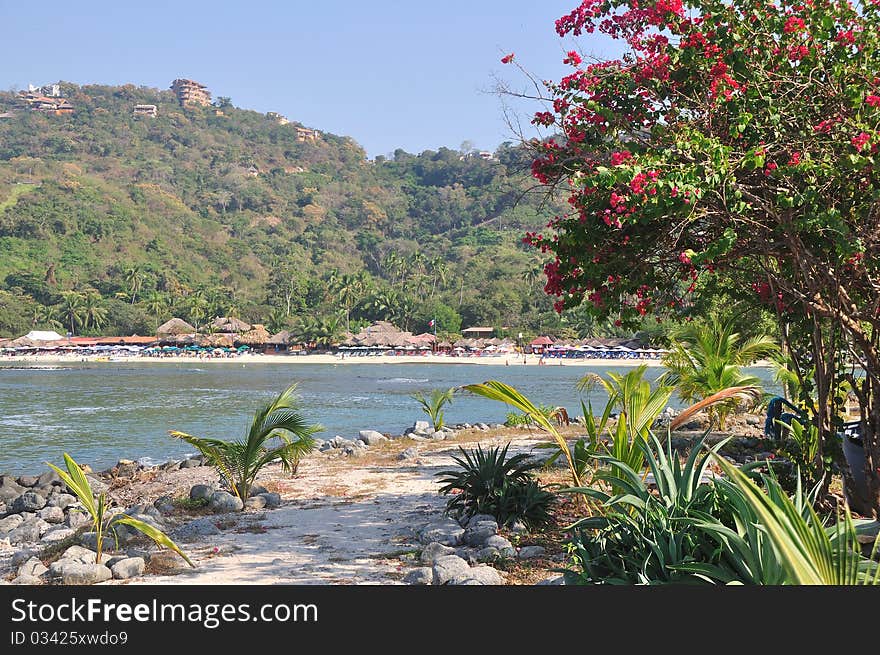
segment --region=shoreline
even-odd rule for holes
[[[88,355],[42,355],[17,355],[0,357],[0,368],[5,363],[63,364],[96,363],[109,365],[132,362],[137,363],[181,363],[190,364],[199,363],[284,364],[329,364],[338,365],[377,364],[449,364],[503,366],[528,366],[635,367],[643,364],[649,367],[662,367],[660,359],[554,358],[544,358],[544,364],[540,364],[541,357],[537,355],[485,356],[475,357],[456,357],[431,355],[395,356],[381,355],[360,357],[329,354],[293,355],[275,354],[244,354],[231,357],[207,357],[185,356],[154,357],[135,355],[107,360],[106,356]]]

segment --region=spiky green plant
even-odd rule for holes
[[[433,428],[436,432],[444,427],[444,416],[443,407],[447,404],[452,404],[455,387],[444,391],[436,389],[431,391],[430,395],[426,398],[420,391],[411,395],[413,399],[420,403],[424,412],[428,415],[432,422]]]
[[[248,497],[256,476],[262,468],[274,462],[280,462],[285,471],[294,472],[301,457],[313,449],[316,442],[312,435],[324,429],[321,425],[308,423],[299,411],[300,407],[294,395],[298,385],[294,384],[283,391],[272,401],[261,407],[256,413],[244,440],[231,441],[197,437],[178,431],[169,431],[171,436],[193,445],[204,455],[208,464],[215,467],[234,493],[244,502]]]
[[[179,554],[191,567],[196,567],[193,563],[173,541],[160,530],[142,521],[123,514],[108,515],[109,504],[105,493],[100,493],[96,499],[89,482],[82,469],[69,454],[63,453],[66,471],[50,463],[46,462],[60,477],[73,494],[77,497],[90,519],[92,531],[96,533],[96,563],[101,564],[104,540],[109,533],[117,541],[115,526],[126,525],[144,534],[160,546],[168,548]]]

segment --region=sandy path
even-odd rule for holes
[[[202,537],[195,543],[180,543],[189,556],[199,565],[197,569],[177,568],[172,575],[152,575],[124,582],[132,584],[399,584],[411,565],[400,558],[419,549],[416,530],[432,519],[441,516],[446,499],[438,494],[434,474],[453,463],[449,455],[459,452],[454,442],[413,442],[402,440],[371,448],[365,457],[352,459],[333,454],[320,454],[304,459],[296,478],[279,478],[275,471],[257,481],[277,489],[285,502],[277,509],[211,516],[223,527],[221,534]],[[540,439],[524,434],[514,435],[512,450],[528,449]],[[415,444],[422,451],[417,460],[398,461],[396,453]],[[496,436],[482,440],[483,444],[505,443],[509,438]],[[192,476],[196,470],[202,478],[206,469],[190,469],[176,473]],[[170,560],[182,564],[175,555]]]

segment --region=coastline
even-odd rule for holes
[[[540,366],[541,357],[533,354],[526,355],[457,357],[430,355],[396,356],[381,355],[360,357],[329,354],[294,355],[274,354],[243,354],[232,357],[208,357],[186,356],[153,357],[136,355],[110,359],[98,356],[40,354],[42,355],[17,355],[0,357],[0,366],[5,363],[68,364],[84,363],[115,364],[131,362],[164,364],[169,363],[199,363],[282,364],[331,364],[335,365],[380,364],[450,364],[504,366]],[[663,367],[659,359],[551,358],[544,358],[544,366],[614,367],[634,367],[644,364],[650,367]]]

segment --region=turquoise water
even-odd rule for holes
[[[156,463],[194,452],[191,446],[168,437],[168,430],[174,429],[205,437],[238,438],[247,427],[257,406],[267,401],[292,382],[298,382],[305,417],[326,427],[318,438],[354,437],[361,428],[400,434],[415,421],[427,418],[409,394],[497,379],[515,387],[537,403],[565,406],[572,417],[581,413],[575,382],[586,373],[625,372],[630,368],[566,366],[507,367],[454,364],[333,364],[147,363],[115,362],[47,365],[0,365],[0,473],[35,473],[46,469],[44,462],[61,463],[63,451],[98,470],[113,465],[120,458],[142,459]],[[446,422],[504,422],[508,406],[462,393],[446,408]],[[598,391],[582,397],[600,407],[604,405],[604,394]],[[649,368],[648,379],[655,379],[663,369]],[[754,372],[766,380],[770,372],[758,368]]]

